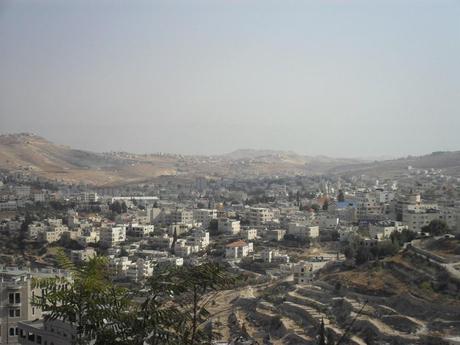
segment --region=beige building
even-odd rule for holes
[[[249,210],[248,214],[248,218],[251,225],[262,225],[273,220],[274,215],[272,211],[271,210],[267,208],[263,208],[251,207]]]
[[[35,320],[31,321],[23,321],[18,324],[19,332],[18,339],[20,345],[70,345],[75,341],[76,335],[76,330],[68,323],[63,322],[59,320],[51,320],[47,321],[41,320]]]
[[[32,287],[32,277],[40,278],[53,277],[62,273],[58,271],[52,272],[47,270],[38,272],[32,272],[14,269],[0,271],[0,344],[18,344],[20,332],[18,322],[38,319],[42,316],[41,311],[37,308],[31,305],[32,297],[41,295],[41,289]]]

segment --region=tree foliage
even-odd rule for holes
[[[74,344],[90,344],[99,345],[112,344],[123,345],[128,344],[141,345],[146,344],[159,345],[180,344],[187,345],[210,344],[214,336],[206,326],[210,316],[208,307],[214,300],[219,291],[234,286],[238,279],[226,271],[223,266],[209,262],[196,266],[191,266],[157,269],[141,290],[134,292],[118,287],[111,282],[107,259],[100,257],[94,257],[80,267],[73,264],[61,253],[60,258],[61,266],[70,272],[70,277],[35,280],[34,285],[45,291],[44,297],[36,296],[32,303],[43,310],[48,320],[60,320],[72,324],[77,334]]]
[[[422,231],[430,233],[433,236],[437,236],[445,234],[449,232],[449,229],[446,222],[442,220],[438,219],[434,219],[427,225],[423,227],[422,226]]]
[[[32,300],[32,304],[40,308],[45,314],[45,320],[60,320],[71,324],[76,332],[75,345],[88,344],[92,341],[96,344],[108,344],[107,341],[112,344],[127,344],[127,337],[122,331],[125,312],[130,310],[130,297],[127,290],[116,286],[111,283],[110,276],[107,266],[107,259],[102,257],[94,257],[87,263],[79,267],[75,265],[61,252],[59,256],[59,262],[66,271],[70,273],[70,277],[58,277],[34,280],[34,286],[43,290],[43,296],[37,296]]]

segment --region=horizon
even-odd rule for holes
[[[337,1],[219,1],[204,0],[108,1],[93,2],[85,0],[62,2],[53,0],[27,1],[4,1],[0,7],[0,45],[4,47],[0,67],[0,127],[7,132],[37,132],[52,141],[91,151],[170,152],[185,154],[215,155],[243,148],[266,149],[341,158],[421,155],[429,152],[457,150],[460,146],[458,131],[460,124],[460,70],[456,64],[460,59],[459,25],[460,3],[450,0],[375,1],[371,4],[363,0]]]
[[[202,156],[206,157],[221,156],[227,156],[241,151],[258,152],[266,151],[275,154],[282,153],[296,155],[303,157],[320,158],[325,158],[341,160],[358,160],[370,162],[371,161],[382,161],[403,159],[411,157],[420,157],[438,153],[440,152],[445,153],[451,153],[460,152],[460,150],[446,150],[426,152],[421,154],[410,154],[402,156],[395,156],[385,155],[372,157],[358,156],[338,157],[325,155],[320,153],[311,155],[291,150],[280,150],[268,148],[253,148],[247,147],[235,148],[234,150],[227,152],[222,152],[214,154],[208,154],[190,153],[186,154],[178,152],[152,151],[153,152],[141,152],[122,150],[114,150],[100,151],[82,148],[73,146],[64,142],[57,142],[37,133],[29,132],[0,132],[0,137],[5,136],[14,136],[27,135],[34,136],[47,141],[51,144],[59,146],[69,147],[70,149],[104,154],[105,153],[123,153],[141,155],[153,155],[157,154],[191,156]]]

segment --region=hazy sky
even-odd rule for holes
[[[263,148],[289,150],[312,155],[323,154],[333,156],[365,156],[421,154],[437,150],[460,150],[460,0],[310,0],[250,0],[78,1],[0,0],[0,133],[31,131],[58,143],[97,151],[120,150],[139,152],[222,153],[239,148]]]

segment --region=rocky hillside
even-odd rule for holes
[[[213,156],[187,156],[171,154],[134,154],[122,152],[98,153],[73,149],[69,147],[55,144],[37,135],[24,133],[18,134],[0,135],[0,169],[6,171],[21,170],[46,179],[61,181],[68,183],[83,183],[101,186],[106,185],[125,184],[146,181],[159,176],[174,176],[179,175],[185,177],[205,176],[218,177],[245,177],[310,175],[329,174],[351,175],[361,174],[374,175],[380,177],[403,175],[409,166],[422,169],[438,168],[451,175],[460,176],[460,152],[441,152],[419,157],[410,157],[401,159],[370,162],[354,159],[338,159],[322,156],[306,156],[287,151],[257,150],[238,150],[228,154]]]
[[[0,169],[8,171],[21,170],[46,179],[74,183],[80,182],[98,185],[134,182],[161,175],[168,175],[175,174],[174,164],[165,159],[158,158],[157,162],[125,157],[114,154],[103,154],[73,149],[68,147],[54,144],[41,137],[31,134],[17,134],[13,135],[0,135]]]

